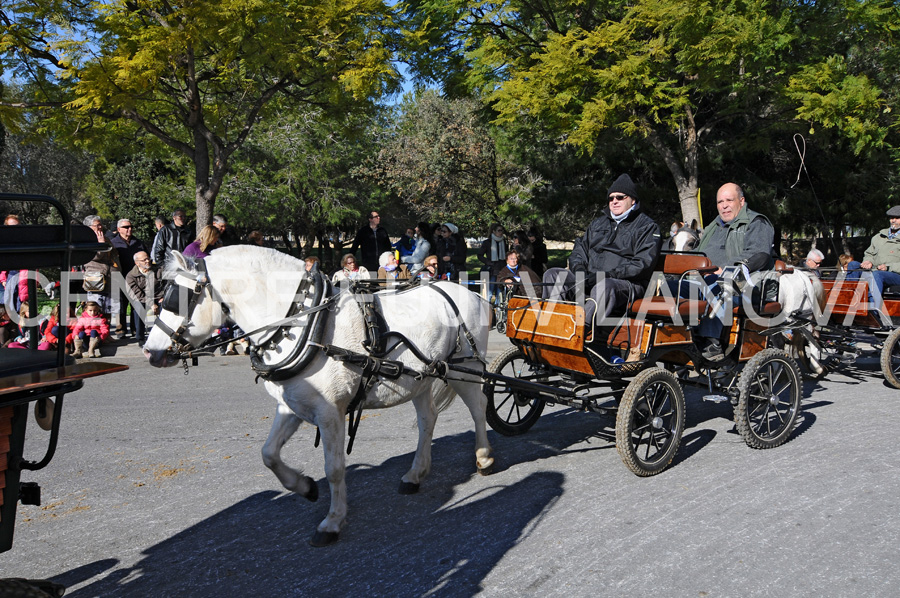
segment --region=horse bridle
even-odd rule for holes
[[[205,289],[211,288],[208,274],[203,260],[197,260],[197,266],[198,271],[195,276],[183,270],[179,271],[171,282],[167,286],[160,306],[162,310],[169,311],[179,315],[181,319],[177,327],[173,329],[158,316],[154,324],[167,334],[172,344],[168,350],[170,354],[179,359],[183,359],[198,348],[182,335],[192,324],[190,317],[197,305]],[[189,289],[188,302],[186,311],[182,309],[182,297],[183,289]],[[226,316],[229,310],[226,305],[220,301],[221,307]]]
[[[166,288],[160,308],[181,315],[181,320],[176,328],[172,328],[158,317],[154,325],[159,327],[167,334],[172,344],[166,351],[171,356],[184,362],[187,373],[186,359],[190,357],[196,366],[198,348],[184,337],[184,333],[193,323],[190,318],[205,289],[209,292],[212,299],[217,302],[226,316],[230,314],[229,306],[220,298],[213,296],[216,294],[205,266],[203,259],[196,261],[197,274],[180,270]],[[204,345],[204,351],[213,349],[221,344],[242,338],[247,338],[257,333],[291,324],[302,318],[306,318],[315,313],[332,307],[337,296],[330,296],[319,305],[281,319],[218,344]],[[187,310],[182,309],[182,296],[184,289],[189,290]]]

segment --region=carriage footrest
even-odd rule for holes
[[[716,403],[720,403],[730,401],[730,397],[723,395],[712,394],[710,395],[705,395],[701,398],[705,401]]]

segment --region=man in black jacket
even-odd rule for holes
[[[171,251],[183,251],[188,244],[192,242],[194,236],[191,230],[186,224],[186,215],[183,210],[179,209],[173,212],[172,216],[173,220],[168,224],[160,229],[153,244],[152,253],[152,261],[162,269],[171,255]]]
[[[642,297],[651,278],[654,267],[660,253],[661,237],[658,225],[641,211],[634,182],[624,173],[610,187],[607,194],[608,204],[601,215],[592,222],[583,236],[577,239],[569,259],[569,269],[551,268],[543,276],[544,287],[543,298],[558,299],[562,296],[571,296],[577,281],[576,273],[583,272],[585,291],[590,297],[585,302],[585,324],[590,327],[594,321],[595,310],[599,310],[599,316],[606,319],[615,309],[625,307],[630,299]]]
[[[385,229],[380,226],[380,216],[377,211],[371,211],[368,216],[368,224],[359,229],[350,249],[350,254],[360,250],[360,263],[371,273],[377,272],[379,265],[379,257],[383,252],[391,250],[391,241]]]

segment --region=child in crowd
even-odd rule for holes
[[[4,304],[0,304],[0,348],[4,348],[18,336],[19,332],[14,322],[12,322]]]
[[[58,345],[59,321],[59,314],[60,306],[57,302],[52,309],[50,315],[39,324],[39,329],[40,341],[38,347],[39,350],[52,350],[56,349]]]
[[[29,348],[30,338],[28,330],[24,325],[25,321],[29,318],[29,308],[27,303],[22,303],[19,308],[19,323],[15,330],[14,336],[13,340],[6,345],[9,348],[25,349]]]
[[[841,254],[838,258],[838,262],[839,270],[843,272],[847,272],[847,265],[855,258],[850,254]]]
[[[102,342],[109,338],[109,326],[107,320],[103,317],[99,303],[88,301],[85,305],[84,310],[72,329],[72,334],[74,349],[74,357],[79,358],[83,357],[85,340],[89,341],[88,352],[90,358],[100,357],[99,348]]]

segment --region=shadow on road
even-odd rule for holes
[[[412,459],[412,453],[394,457],[375,467],[360,464],[348,470],[349,516],[337,545],[313,549],[307,542],[328,508],[328,492],[314,505],[293,494],[261,491],[144,551],[141,560],[132,567],[117,569],[66,595],[78,598],[93,596],[378,596],[411,596],[440,595],[441,588],[451,588],[454,596],[474,595],[482,590],[482,580],[510,549],[518,544],[563,493],[564,474],[538,471],[510,485],[479,486],[475,493],[466,490],[474,468],[469,449],[474,437],[468,433],[435,439],[433,474],[425,480],[419,495],[399,496],[395,488]],[[84,566],[54,578],[59,583],[76,584],[102,572]],[[323,479],[319,488],[328,489]]]

